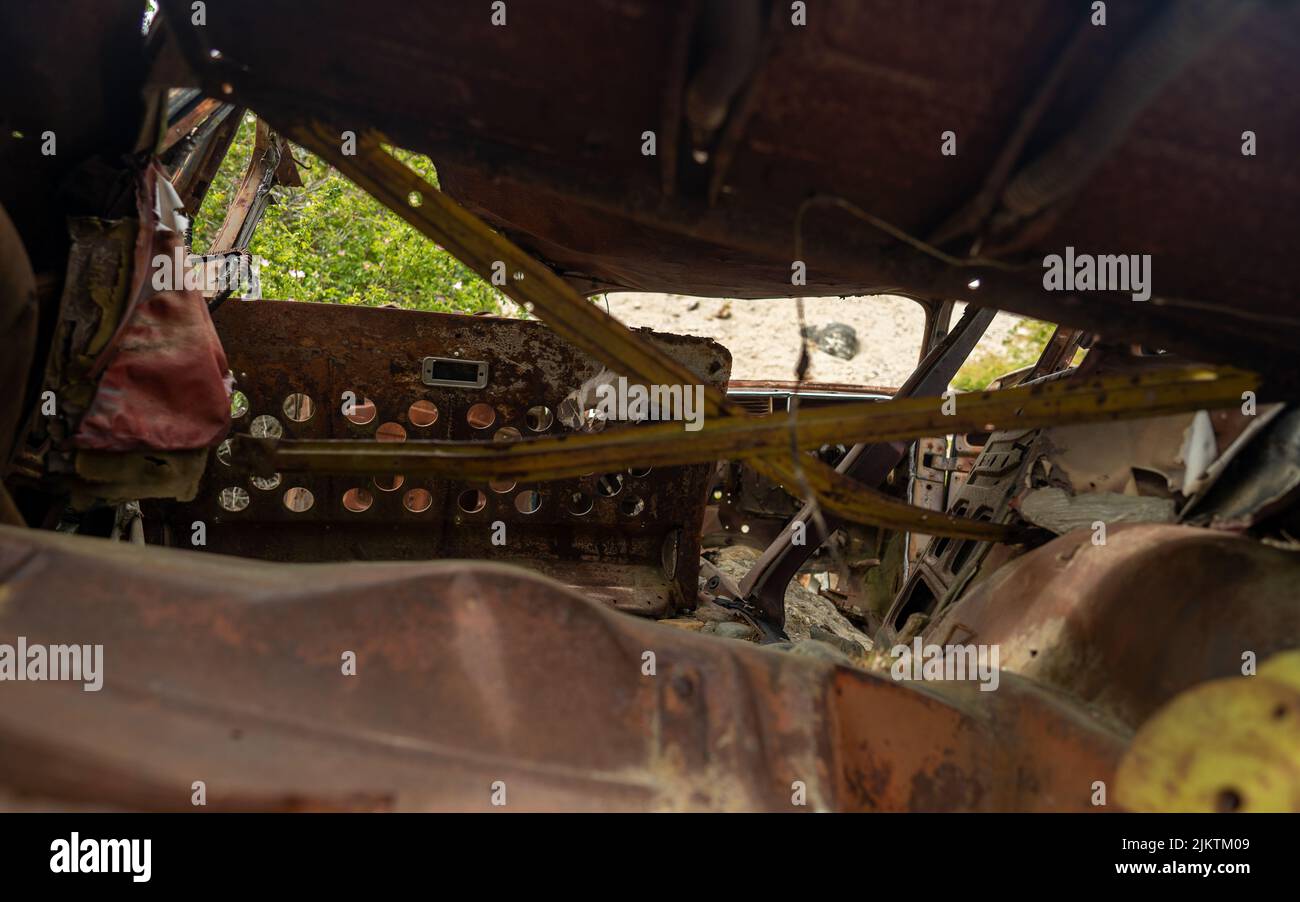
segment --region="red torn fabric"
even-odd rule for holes
[[[227,359],[200,292],[194,289],[155,290],[152,280],[156,258],[184,259],[183,224],[168,188],[156,160],[141,173],[137,193],[140,227],[135,249],[130,300],[118,329],[96,363],[95,370],[102,372],[96,394],[73,439],[77,448],[111,451],[196,449],[216,444],[229,433],[231,381]],[[172,284],[184,286],[184,271],[180,271]]]

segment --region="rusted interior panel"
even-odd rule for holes
[[[624,470],[534,485],[459,482],[376,473],[371,478],[294,474],[263,480],[252,477],[223,447],[214,450],[198,496],[193,503],[158,506],[173,544],[189,546],[193,521],[207,523],[207,550],[279,561],[393,560],[459,558],[525,561],[620,608],[653,615],[694,602],[708,465]],[[246,404],[232,427],[238,433],[320,439],[503,441],[568,433],[559,412],[567,394],[598,373],[601,366],[534,321],[295,302],[227,302],[214,317]],[[712,386],[725,385],[731,355],[711,340],[652,333],[651,341]],[[421,362],[429,357],[485,362],[488,376],[482,389],[425,385]],[[636,428],[632,422],[610,422],[608,430]],[[353,393],[355,405],[345,416],[346,392]]]
[[[1134,727],[1174,696],[1197,683],[1242,673],[1243,652],[1250,651],[1261,661],[1300,642],[1300,611],[1295,603],[1300,561],[1295,552],[1271,548],[1247,539],[1190,527],[1156,524],[1136,524],[1111,527],[1102,546],[1094,542],[1091,530],[1076,530],[998,569],[944,612],[926,631],[926,641],[997,644],[1004,668],[1060,690]]]
[[[1014,430],[992,434],[975,461],[965,482],[954,495],[950,508],[955,513],[988,522],[1009,522],[1016,516],[1011,504],[1021,487],[1025,470],[1032,460],[1031,452],[1039,436],[1039,431]],[[902,632],[913,615],[931,616],[949,595],[958,593],[978,568],[991,546],[976,539],[951,539],[933,538],[919,548],[920,552],[907,582],[886,614],[885,622],[890,629]]]
[[[986,436],[964,480],[950,488],[951,512],[993,522],[1021,521],[1058,535],[1100,523],[1106,529],[1128,522],[1173,523],[1200,501],[1200,478],[1186,458],[1188,437],[1199,423],[1215,449],[1213,456],[1225,455],[1253,419],[1237,408],[1087,425],[1062,424],[1042,429],[998,431]],[[923,545],[907,583],[891,607],[887,620],[890,629],[902,631],[911,617],[934,618],[978,581],[1027,549],[1022,545],[1005,546],[974,540],[936,538]],[[1131,372],[1154,363],[1151,358],[1113,356],[1098,368],[1110,372]]]
[[[490,810],[488,785],[505,780],[511,810],[790,810],[793,784],[805,784],[807,804],[794,810],[1087,810],[1093,779],[1111,780],[1128,734],[1010,674],[992,694],[969,682],[915,687],[827,662],[692,634],[602,609],[555,583],[522,569],[488,562],[283,565],[170,549],[147,549],[0,527],[0,571],[7,581],[0,630],[39,642],[63,641],[68,622],[107,648],[103,689],[85,693],[80,683],[25,682],[8,685],[0,716],[0,784],[36,807],[67,804],[157,810],[187,810],[196,773],[206,779],[208,810]],[[339,674],[344,651],[356,652],[357,677]],[[645,652],[654,652],[655,676],[645,674]]]

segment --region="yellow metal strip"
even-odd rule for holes
[[[1250,374],[1193,367],[1083,381],[1063,380],[1045,385],[955,396],[953,414],[944,414],[938,398],[910,398],[876,402],[858,402],[802,410],[794,421],[787,415],[704,418],[698,431],[686,431],[680,422],[662,422],[598,433],[527,439],[511,443],[430,441],[391,443],[351,440],[267,441],[273,450],[272,464],[279,470],[345,473],[404,472],[479,480],[494,478],[522,481],[567,478],[603,469],[692,464],[727,458],[748,459],[788,452],[792,428],[799,448],[814,448],[833,442],[890,442],[937,434],[1039,427],[1061,422],[1082,423],[1139,417],[1235,405],[1254,382]]]
[[[911,398],[880,402],[862,402],[803,410],[792,423],[788,415],[705,418],[698,431],[686,432],[681,423],[665,422],[595,434],[532,439],[512,443],[325,441],[242,440],[255,443],[250,449],[268,470],[368,474],[396,472],[473,480],[544,481],[578,476],[598,470],[711,462],[723,458],[751,460],[755,466],[766,467],[765,455],[788,454],[791,429],[800,448],[815,448],[831,442],[889,442],[942,433],[1040,427],[1060,422],[1085,423],[1236,405],[1254,382],[1252,375],[1237,371],[1191,367],[1079,382],[1063,380],[1038,386],[956,396],[953,414],[944,414],[938,398]],[[826,467],[807,467],[805,477],[832,512],[847,511],[885,526],[907,521],[909,527],[954,530],[953,535],[969,536],[971,525],[983,536],[1005,533],[993,526],[922,510],[877,493],[864,510],[856,506],[860,484]],[[770,468],[771,477],[785,485],[786,473]]]

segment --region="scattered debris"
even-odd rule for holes
[[[759,637],[759,631],[747,623],[739,622],[718,622],[706,624],[701,631],[707,633],[712,633],[719,636],[747,641],[753,641]]]
[[[798,580],[792,580],[786,592],[785,631],[792,641],[814,638],[813,631],[831,635],[855,644],[865,649],[871,649],[871,638],[855,627],[835,606],[831,601],[798,584]],[[708,552],[707,557],[723,572],[735,580],[739,581],[758,559],[758,552],[746,546],[736,545]]]
[[[838,647],[827,642],[809,638],[791,642],[775,643],[769,647],[787,651],[791,654],[815,658],[846,666],[859,666],[860,662],[856,660]]]

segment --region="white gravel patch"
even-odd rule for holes
[[[639,293],[612,293],[606,296],[610,313],[631,327],[651,327],[660,331],[713,338],[733,353],[733,379],[794,380],[800,345],[796,299],[787,298],[752,300],[696,298],[672,294]],[[897,296],[877,296],[804,298],[805,321],[808,326],[824,326],[835,321],[855,328],[860,350],[852,360],[844,360],[813,349],[809,379],[814,381],[897,387],[906,379],[918,361],[924,325],[924,311],[916,302]],[[1009,314],[999,314],[980,343],[996,351],[1021,319]]]

